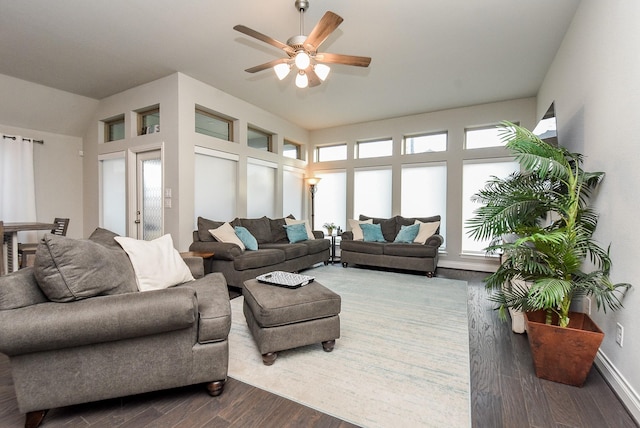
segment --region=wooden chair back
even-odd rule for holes
[[[51,233],[55,235],[64,236],[66,236],[68,226],[69,222],[69,218],[55,218],[54,222],[56,226],[52,229]]]
[[[0,275],[4,275],[5,273],[5,264],[4,243],[4,228],[3,221],[0,221],[0,271]]]

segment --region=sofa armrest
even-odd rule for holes
[[[437,234],[430,236],[427,240],[426,240],[424,245],[438,248],[443,244],[444,240],[442,236]]]
[[[235,257],[241,256],[243,252],[237,244],[214,241],[195,241],[189,246],[189,251],[200,252],[213,252],[214,254],[213,259],[226,260],[234,261]]]
[[[0,311],[0,352],[11,355],[73,347],[126,339],[183,329],[191,327],[197,320],[198,307],[195,290],[186,286],[167,289],[96,297],[67,303],[48,302],[17,309]]]
[[[324,239],[325,235],[323,231],[312,231],[313,234],[315,239]]]
[[[341,239],[344,240],[353,240],[353,232],[351,231],[344,231],[343,233],[342,231]]]
[[[204,275],[204,262],[202,257],[192,256],[183,256],[183,260],[190,270],[193,277],[196,279],[202,278]]]

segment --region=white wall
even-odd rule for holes
[[[537,109],[540,115],[554,99],[558,123],[559,143],[573,151],[585,154],[585,170],[606,172],[606,177],[595,199],[595,207],[601,216],[595,238],[606,247],[610,243],[613,263],[611,277],[614,282],[631,282],[635,287],[625,296],[624,309],[613,313],[592,312],[592,316],[605,333],[598,364],[634,413],[636,420],[640,420],[638,393],[640,389],[640,323],[636,320],[640,309],[640,266],[637,255],[640,230],[637,226],[640,207],[640,170],[638,164],[640,149],[640,56],[638,52],[640,41],[638,26],[640,19],[640,3],[636,0],[619,0],[611,1],[583,0],[539,92]],[[624,325],[624,348],[615,343],[616,323]]]
[[[336,143],[346,143],[348,148],[348,157],[346,161],[323,162],[310,164],[310,169],[325,171],[336,169],[347,170],[347,218],[357,218],[361,213],[354,212],[353,203],[353,183],[354,169],[358,167],[379,166],[391,166],[393,181],[392,215],[400,214],[401,174],[402,164],[429,162],[447,162],[447,246],[445,254],[441,254],[439,266],[465,269],[490,271],[495,270],[498,261],[482,257],[461,254],[462,224],[462,175],[463,161],[468,159],[505,157],[510,154],[503,148],[493,148],[470,150],[463,149],[465,128],[479,126],[492,125],[504,120],[517,122],[530,129],[538,122],[535,114],[536,102],[534,98],[516,100],[507,101],[447,110],[318,130],[311,132],[311,147]],[[405,135],[438,131],[448,131],[448,150],[444,152],[401,155],[401,144]],[[357,141],[392,137],[394,144],[393,156],[381,158],[354,159],[354,147]],[[429,198],[428,184],[425,188],[424,198]],[[312,149],[308,157],[313,160]]]

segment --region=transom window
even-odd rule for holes
[[[284,140],[283,149],[283,156],[294,159],[298,159],[303,160],[302,145],[292,142],[288,140]]]
[[[505,145],[500,136],[500,128],[496,126],[489,126],[491,127],[475,128],[470,128],[465,130],[465,145],[466,149],[475,149],[493,147],[499,147]]]
[[[105,142],[114,141],[124,139],[125,127],[125,121],[124,114],[115,118],[104,121],[105,127]]]
[[[342,160],[347,160],[347,144],[337,144],[335,145],[320,146],[316,148],[316,162],[320,162]]]
[[[138,112],[138,135],[142,135],[160,132],[160,110],[159,106],[154,106],[147,109]]]
[[[422,134],[404,137],[404,154],[412,154],[434,152],[442,152],[447,150],[447,144],[448,136],[447,132],[439,132],[437,133]]]
[[[196,107],[195,112],[195,132],[228,141],[233,141],[233,120]]]
[[[356,143],[356,158],[360,159],[365,158],[381,157],[390,156],[393,154],[393,140],[389,138],[388,139],[365,141],[361,141]]]
[[[271,152],[273,151],[272,144],[272,135],[264,131],[255,128],[249,127],[248,130],[248,146],[257,149]]]

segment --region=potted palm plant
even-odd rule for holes
[[[599,217],[589,205],[589,199],[604,177],[604,172],[587,172],[582,169],[583,156],[548,144],[526,129],[509,122],[502,122],[500,135],[521,166],[520,170],[504,179],[494,177],[472,199],[482,204],[468,223],[468,233],[476,240],[492,240],[486,250],[490,253],[502,253],[503,261],[496,271],[485,279],[486,287],[491,293],[490,299],[497,303],[501,316],[506,317],[506,309],[511,308],[525,312],[527,333],[538,377],[578,386],[582,385],[592,365],[604,334],[587,315],[571,311],[571,303],[576,298],[592,296],[598,308],[616,310],[621,307],[621,298],[630,285],[626,283],[614,284],[609,277],[611,265],[609,249],[604,249],[592,238]],[[550,336],[538,336],[549,330]],[[584,357],[576,356],[583,351],[587,351]],[[585,366],[577,367],[583,361]]]

